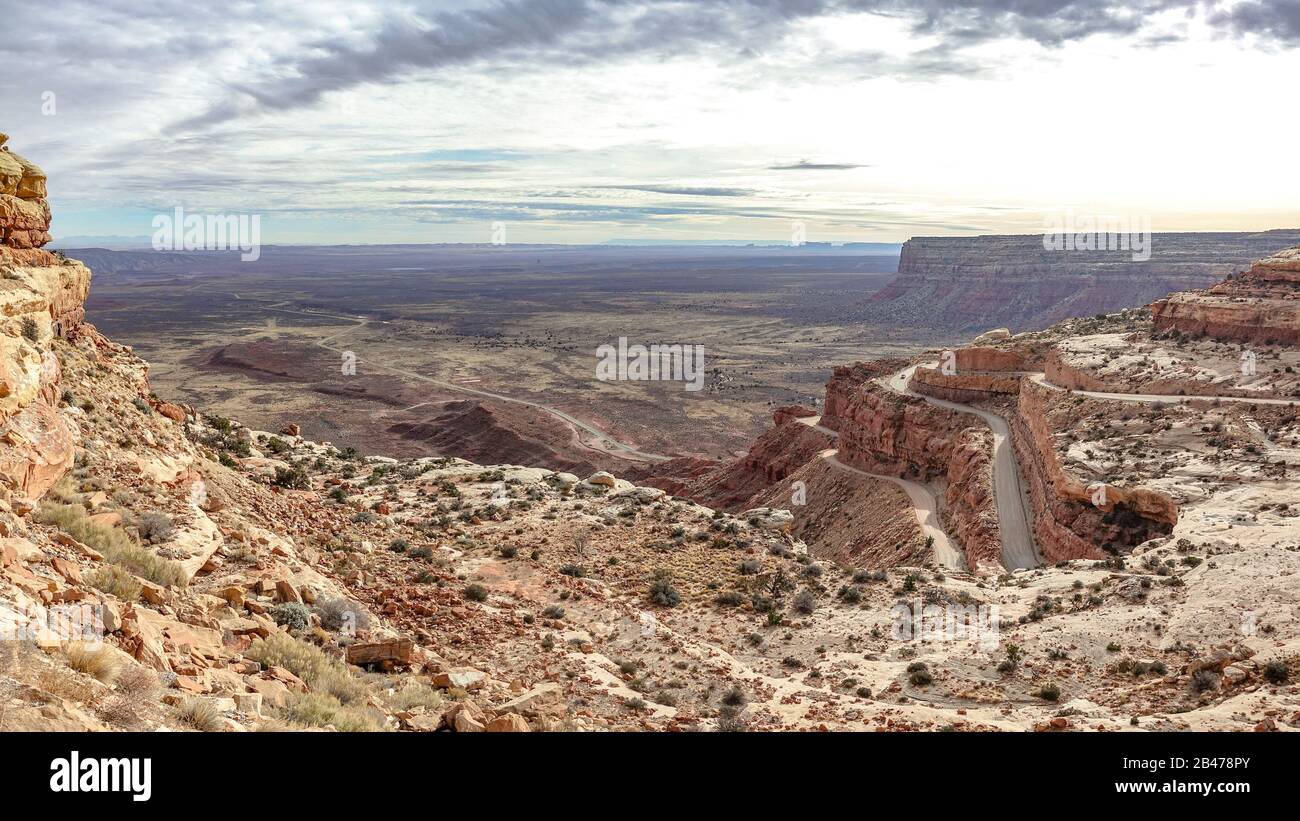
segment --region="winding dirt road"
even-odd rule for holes
[[[1149,404],[1185,404],[1195,400],[1214,401],[1288,406],[1297,404],[1296,400],[1257,397],[1199,395],[1183,395],[1116,393],[1069,389],[1050,383],[1043,372],[1018,372],[1035,383],[1047,388],[1072,394],[1107,400]]]
[[[939,504],[937,496],[930,488],[918,482],[882,474],[871,473],[842,463],[837,459],[837,449],[823,450],[818,456],[837,469],[865,477],[889,481],[901,487],[907,494],[912,504],[916,518],[924,535],[930,539],[936,561],[947,568],[958,571],[966,569],[962,552],[949,538],[942,526],[939,514]],[[798,418],[797,421],[832,438],[838,438],[838,432],[820,425],[820,416]]]
[[[1008,570],[1026,569],[1038,566],[1040,561],[1033,538],[1027,497],[1024,491],[1007,421],[1000,416],[972,406],[931,397],[912,391],[909,386],[910,377],[919,365],[913,365],[885,379],[880,380],[880,384],[897,393],[920,398],[938,407],[977,415],[989,425],[994,437],[994,490],[999,519],[999,530],[1002,542],[1003,564]],[[929,363],[930,368],[938,363]]]

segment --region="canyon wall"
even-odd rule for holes
[[[1159,233],[1152,235],[1151,259],[1136,262],[1131,251],[1059,251],[1044,249],[1042,235],[912,238],[903,247],[897,277],[862,306],[863,319],[933,328],[956,333],[1002,326],[1018,331],[1040,329],[1065,318],[1111,312],[1147,304],[1172,292],[1205,287],[1259,259],[1300,242],[1300,229],[1251,233]]]
[[[839,461],[862,470],[926,482],[935,482],[944,485],[944,508],[942,516],[947,533],[962,547],[971,568],[1000,567],[1001,545],[992,471],[992,437],[986,425],[976,416],[935,407],[921,398],[897,394],[873,380],[898,370],[899,361],[887,360],[837,368],[827,386],[823,424],[838,431]]]
[[[1104,558],[1103,546],[1130,548],[1156,536],[1169,533],[1177,521],[1178,505],[1164,494],[1145,488],[1129,488],[1107,485],[1103,496],[1094,501],[1095,488],[1064,470],[1057,455],[1049,417],[1054,402],[1068,395],[1023,379],[1014,410],[1007,417],[1017,458],[1032,506],[1035,541],[1044,560],[1050,562],[1081,558]]]
[[[20,494],[37,499],[73,464],[76,439],[75,428],[59,414],[62,374],[52,347],[60,338],[76,332],[82,320],[84,300],[89,288],[90,271],[78,262],[61,259],[42,250],[20,250],[0,246],[0,495]]]
[[[1175,294],[1152,305],[1153,323],[1158,332],[1172,331],[1191,336],[1207,336],[1220,340],[1266,345],[1277,344],[1292,346],[1300,344],[1300,247],[1287,249],[1259,261],[1239,275],[1232,276],[1206,290]]]

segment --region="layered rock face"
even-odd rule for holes
[[[77,333],[83,316],[83,305],[89,287],[90,271],[78,262],[60,259],[39,249],[23,251],[0,247],[0,485],[5,493],[20,493],[38,499],[74,463],[75,429],[57,411],[61,389],[61,368],[52,348],[58,338]]]
[[[51,240],[49,232],[51,213],[46,199],[46,176],[40,168],[24,158],[12,152],[6,147],[7,135],[0,133],[0,246],[21,249],[39,248]]]
[[[1291,247],[1255,263],[1248,269],[1206,290],[1174,294],[1151,305],[1155,330],[1163,332],[1175,330],[1186,335],[1211,337],[1218,340],[1260,344],[1280,344],[1290,346],[1300,344],[1300,247]]]
[[[7,138],[0,133],[0,492],[38,498],[74,463],[75,429],[58,412],[61,378],[59,361],[52,349],[56,340],[76,333],[84,316],[84,303],[89,292],[90,271],[82,264],[39,249],[48,239],[49,209],[45,199],[45,175],[35,165],[2,147]]]
[[[1016,331],[1039,329],[1066,318],[1112,312],[1146,304],[1172,292],[1205,287],[1258,259],[1300,242],[1300,230],[1253,233],[1160,233],[1152,235],[1151,259],[1137,262],[1129,250],[1059,251],[1044,249],[1042,235],[913,238],[902,247],[898,277],[864,305],[864,318],[965,332],[1001,325]]]

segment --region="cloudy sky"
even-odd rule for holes
[[[1155,230],[1300,228],[1300,108],[1293,99],[1300,73],[1300,0],[551,0],[446,0],[435,2],[194,3],[190,0],[46,0],[4,10],[8,33],[0,39],[0,132],[49,173],[56,235],[149,235],[153,216],[179,206],[197,212],[263,214],[263,242],[486,242],[499,221],[514,241],[597,242],[615,238],[785,240],[798,219],[811,240],[900,241],[915,235],[1042,232],[1045,218],[1067,211],[1149,219]]]

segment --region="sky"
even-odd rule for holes
[[[1156,231],[1300,228],[1299,106],[1293,100],[1300,75],[1300,0],[532,0],[437,2],[194,3],[189,0],[53,0],[8,9],[0,41],[0,126],[12,147],[48,172],[54,236],[149,236],[156,214],[260,214],[263,243],[490,242],[502,229],[510,242],[591,243],[618,239],[783,241],[900,242],[914,236],[1041,232],[1066,216],[1142,221]]]

